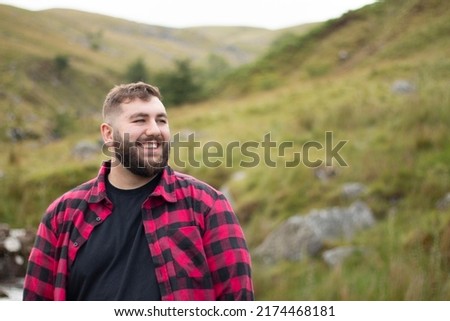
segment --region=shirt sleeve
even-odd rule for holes
[[[54,300],[54,294],[56,271],[55,273],[56,266],[54,256],[55,258],[56,244],[56,237],[50,225],[49,213],[48,212],[38,227],[34,245],[30,253],[27,269],[24,282],[23,301],[34,300]]]
[[[219,194],[218,198],[214,203],[210,211],[206,216],[205,224],[206,228],[203,238],[204,247],[213,282],[217,300],[254,300],[254,294],[251,276],[251,260],[250,256],[242,229],[234,212],[230,204],[222,194]]]

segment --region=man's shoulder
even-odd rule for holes
[[[59,228],[66,222],[73,220],[73,216],[75,212],[83,213],[88,206],[88,203],[91,196],[91,192],[95,185],[95,179],[91,179],[67,191],[50,203],[43,216],[41,222],[50,229],[56,233],[62,232]]]
[[[195,208],[204,210],[199,210],[199,213],[214,213],[233,212],[232,206],[225,193],[202,180],[188,174],[175,171],[174,170],[173,175],[176,181],[175,186],[175,193],[178,200],[185,199],[189,202],[193,202]],[[215,209],[212,212],[211,209]]]
[[[208,183],[193,176],[188,174],[176,171],[173,171],[175,179],[181,186],[182,187],[192,187],[201,190],[209,191],[215,193],[220,193],[217,189],[213,187],[209,184]]]
[[[203,187],[215,189],[213,187],[204,181],[193,176],[188,174],[177,171],[174,170],[173,173],[175,177],[175,179],[179,182],[184,183],[188,185],[202,186]]]
[[[93,178],[89,180],[84,182],[70,190],[66,193],[69,193],[73,195],[78,193],[85,194],[89,194],[92,190],[97,184],[98,180],[97,178]]]
[[[70,202],[72,207],[74,202],[79,202],[87,200],[91,193],[92,189],[96,183],[97,179],[93,178],[65,192],[53,201],[49,207],[49,210]]]

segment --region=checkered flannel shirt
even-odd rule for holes
[[[251,277],[251,264],[249,254],[242,230],[232,209],[225,197],[219,192],[202,182],[190,176],[179,173],[167,166],[164,171],[160,183],[143,205],[144,215],[143,223],[150,252],[154,262],[156,275],[163,300],[253,300],[254,296]],[[106,196],[105,179],[110,169],[110,162],[104,162],[97,177],[64,194],[50,205],[39,226],[34,245],[30,255],[24,285],[23,300],[65,300],[68,276],[71,265],[76,258],[78,251],[89,238],[95,227],[105,221],[112,212],[112,205]]]

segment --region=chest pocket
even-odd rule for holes
[[[186,226],[176,229],[169,229],[167,232],[167,241],[168,249],[171,253],[174,270],[176,277],[180,278],[187,277],[196,279],[197,278],[209,277],[209,271],[205,253],[203,248],[203,244],[199,229],[195,226]]]

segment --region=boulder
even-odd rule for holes
[[[286,260],[295,261],[303,259],[306,256],[314,256],[319,253],[323,246],[323,242],[309,225],[306,218],[301,216],[293,216],[280,225],[280,227],[267,236],[261,245],[257,247],[254,253],[255,257],[262,259],[266,263],[273,263],[282,260]]]
[[[26,265],[34,240],[35,233],[32,231],[24,229],[10,229],[7,224],[0,224],[0,281],[7,281],[12,280],[18,277],[23,277],[25,273]]]
[[[344,262],[346,258],[350,257],[352,255],[359,253],[363,254],[367,252],[367,251],[361,248],[356,247],[352,246],[343,246],[341,247],[337,247],[323,252],[322,255],[323,260],[331,267],[335,267],[339,266]]]
[[[323,248],[325,243],[341,240],[351,240],[358,231],[371,227],[376,223],[372,212],[368,206],[362,201],[357,201],[345,208],[335,207],[316,210],[313,210],[306,215],[296,215],[291,217],[284,222],[265,239],[255,250],[253,254],[255,258],[267,263],[273,263],[282,260],[298,261],[308,256],[315,256],[319,254]]]

